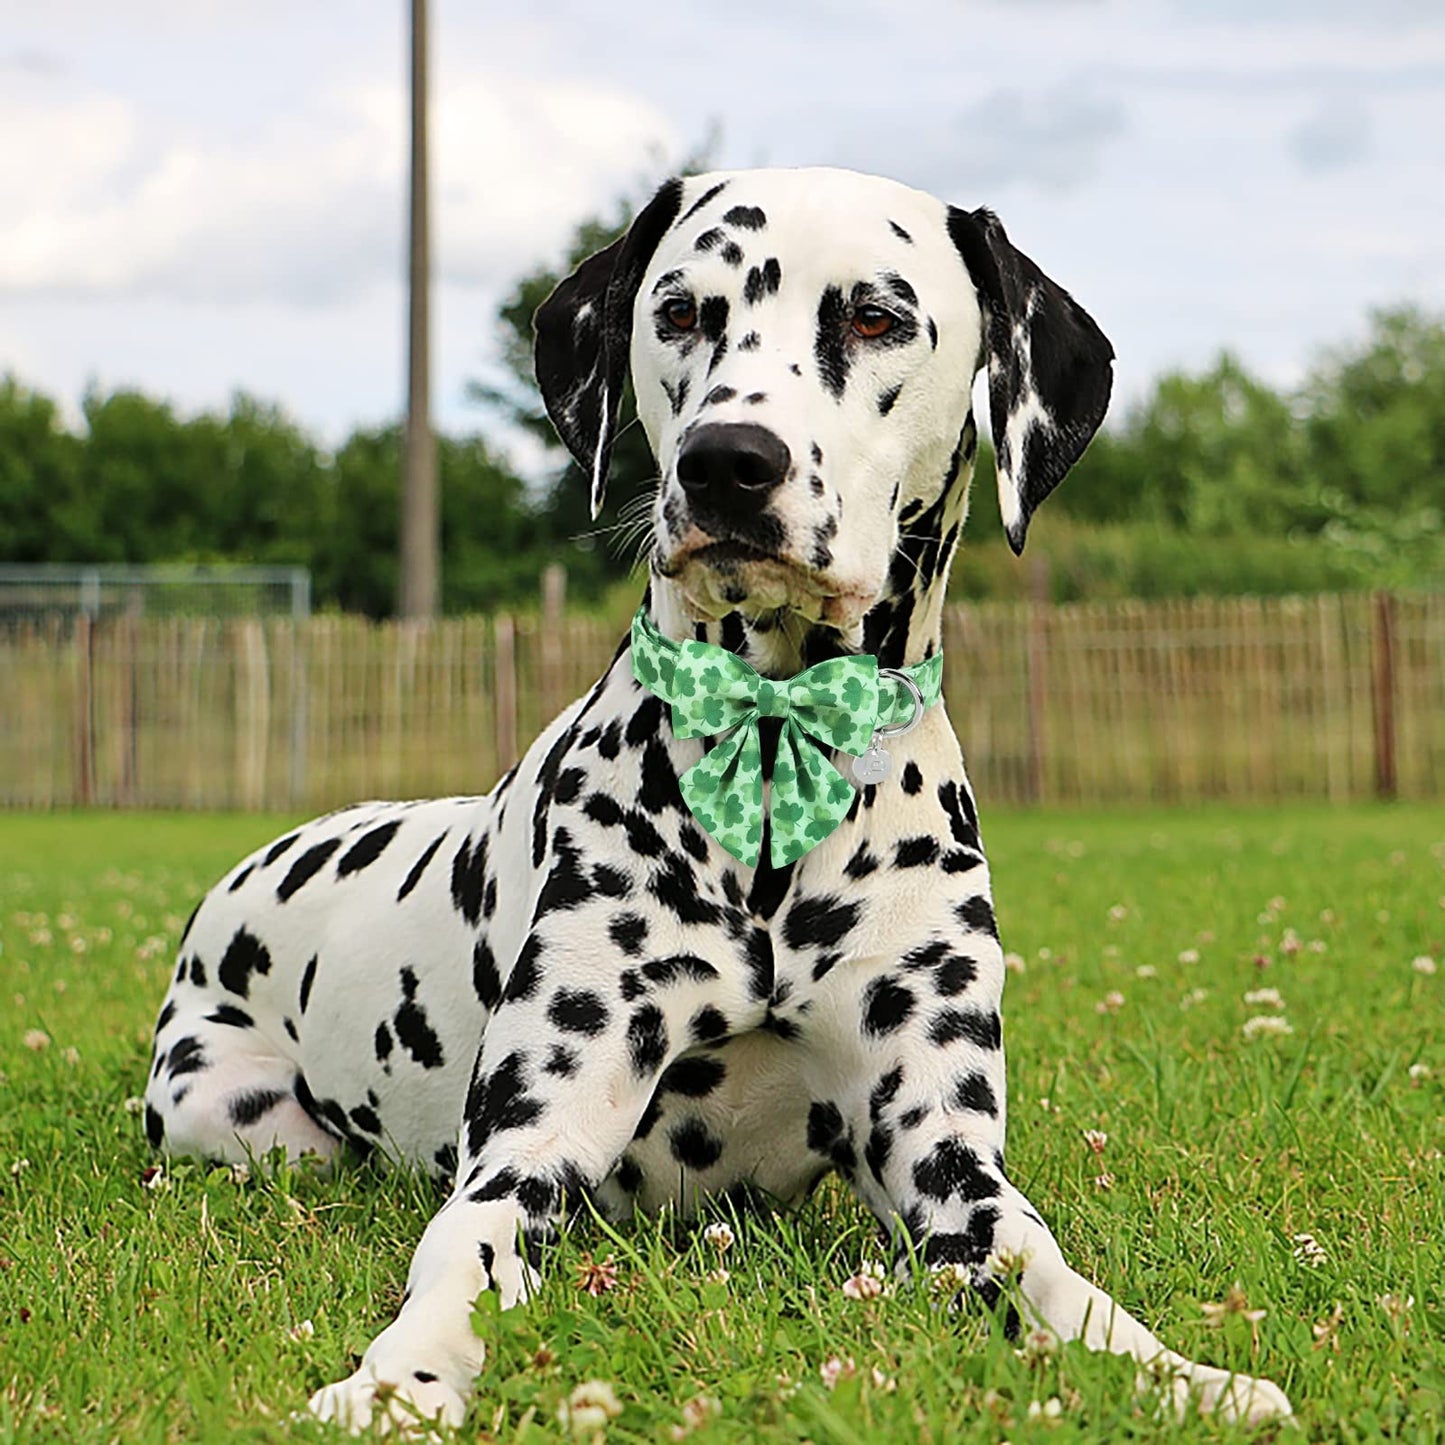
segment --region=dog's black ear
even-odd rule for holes
[[[1103,419],[1111,392],[1113,348],[1095,322],[1076,301],[1011,244],[996,216],[985,208],[969,212],[950,207],[947,227],[977,290],[984,315],[983,343],[989,378],[990,417],[995,451],[1000,508],[1008,540],[1015,554],[1021,553],[1031,515],[1080,457]]]
[[[633,306],[641,279],[661,238],[678,215],[682,194],[681,179],[668,180],[638,215],[627,232],[603,250],[584,261],[538,308],[535,318],[535,372],[546,410],[564,444],[589,477],[592,517],[601,511],[619,406],[627,377]]]

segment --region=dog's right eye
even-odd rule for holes
[[[678,331],[691,331],[697,324],[697,305],[689,298],[675,298],[665,303],[661,309],[661,314],[668,324]]]

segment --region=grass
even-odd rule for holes
[[[1007,988],[1012,1173],[1050,1220],[1070,1258],[1183,1352],[1278,1380],[1292,1395],[1308,1440],[1440,1440],[1445,1415],[1445,980],[1411,966],[1418,956],[1445,962],[1445,816],[1422,808],[996,816],[987,829],[1006,944],[1025,961]],[[409,1253],[435,1197],[427,1182],[359,1165],[326,1180],[302,1169],[237,1183],[228,1172],[178,1163],[143,1185],[151,1159],[127,1100],[142,1089],[150,1031],[182,923],[199,893],[231,861],[284,826],[274,817],[8,816],[0,834],[0,1441],[246,1441],[332,1439],[319,1425],[288,1420],[310,1390],[343,1373],[397,1304]],[[876,1249],[872,1227],[841,1190],[825,1189],[797,1216],[735,1223],[725,1253],[698,1230],[664,1220],[618,1233],[580,1223],[554,1252],[541,1301],[528,1310],[477,1315],[492,1352],[463,1439],[557,1440],[557,1409],[581,1381],[608,1381],[621,1404],[609,1442],[689,1437],[708,1442],[1085,1441],[1239,1438],[1211,1422],[1162,1423],[1134,1395],[1130,1366],[1073,1349],[1026,1359],[975,1313],[947,1314],[923,1285],[857,1301],[840,1286]],[[578,1289],[579,1270],[612,1256],[618,1286],[596,1299]],[[1264,1318],[1205,1316],[1235,1285]],[[1244,1035],[1253,1016],[1282,1016],[1293,1032]],[[1242,999],[1259,988],[1278,989],[1284,1009]],[[844,1361],[832,1390],[819,1374],[828,1359]],[[1309,1264],[1299,1234],[1312,1236],[1323,1256]],[[1097,1154],[1084,1131],[1108,1135]]]

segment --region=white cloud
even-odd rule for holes
[[[403,241],[406,98],[399,85],[333,90],[324,101],[255,129],[215,138],[197,124],[181,133],[133,97],[18,87],[0,98],[0,135],[27,139],[0,149],[0,291],[61,296],[160,295],[191,300],[282,300],[318,305],[396,277]],[[605,85],[512,73],[471,78],[438,90],[434,98],[434,224],[441,274],[451,280],[498,284],[558,244],[579,215],[602,204],[634,178],[640,156],[676,145],[669,123],[653,105]]]

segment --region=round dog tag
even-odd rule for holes
[[[891,767],[891,757],[879,744],[875,737],[864,753],[854,758],[850,768],[857,782],[866,785],[880,784],[888,775]]]

